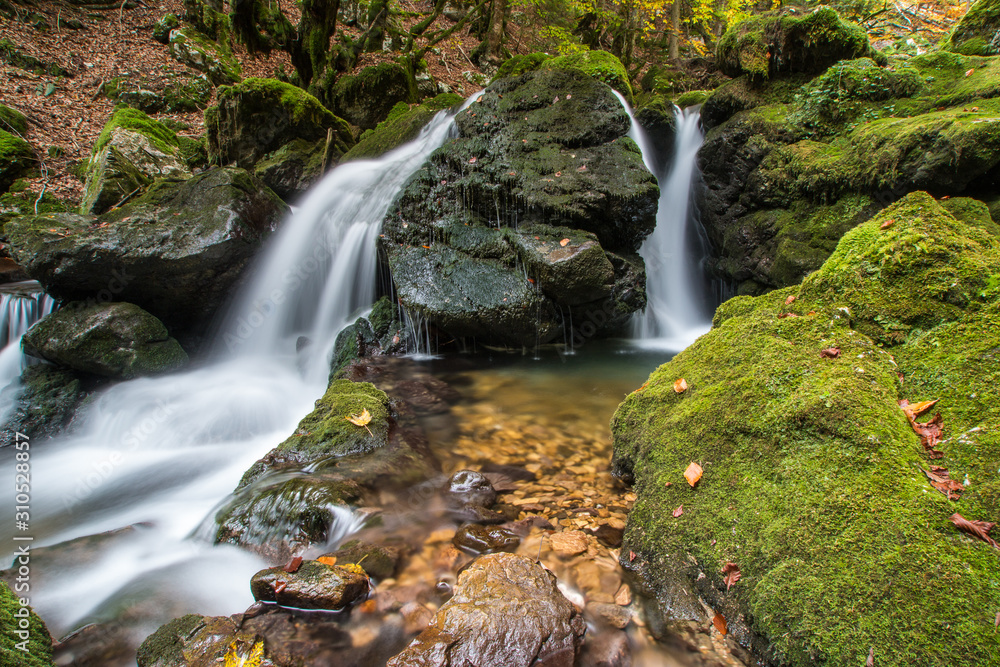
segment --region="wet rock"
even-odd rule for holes
[[[602,544],[611,548],[617,548],[621,546],[625,529],[621,527],[614,527],[608,524],[601,524],[593,533]]]
[[[97,217],[64,213],[16,219],[5,226],[13,257],[55,298],[66,301],[126,301],[135,304],[162,320],[169,330],[199,331],[218,313],[251,258],[288,209],[276,195],[242,169],[212,169],[181,183],[156,182],[146,194],[128,205]]]
[[[589,638],[581,662],[582,667],[632,667],[632,654],[628,636],[625,632],[601,632]]]
[[[387,667],[441,666],[472,664],[482,667],[526,667],[532,665],[544,665],[554,667],[572,667],[582,646],[586,626],[575,607],[558,591],[555,576],[527,558],[509,554],[492,554],[478,558],[461,573],[451,599],[441,607],[431,624],[406,650],[389,661]]]
[[[400,609],[400,613],[403,617],[405,625],[405,632],[415,634],[424,630],[435,616],[434,612],[427,607],[417,602],[411,602],[406,604]]]
[[[251,591],[256,600],[271,602],[284,606],[303,609],[339,610],[367,596],[371,585],[365,575],[336,565],[332,566],[313,560],[304,560],[296,572],[290,574],[282,566],[257,572],[251,579]]]
[[[328,104],[338,115],[352,124],[365,129],[375,129],[378,123],[386,119],[394,106],[399,102],[415,102],[411,95],[407,73],[403,67],[395,63],[385,63],[364,68],[356,75],[343,75],[338,78],[332,88],[327,93]]]
[[[460,96],[450,93],[444,93],[411,108],[404,104],[404,112],[397,103],[386,119],[370,132],[363,133],[357,144],[343,156],[343,161],[375,158],[417,137],[422,128],[441,111],[460,104],[464,101]]]
[[[497,494],[489,480],[481,473],[470,470],[462,470],[455,473],[449,478],[446,493],[449,498],[449,503],[460,505],[474,505],[489,508],[496,504]]]
[[[353,540],[343,544],[338,550],[324,555],[335,559],[338,565],[353,564],[360,565],[368,575],[378,580],[386,579],[394,575],[402,557],[401,549],[395,547],[371,544],[357,540]]]
[[[466,524],[457,531],[452,541],[457,547],[478,553],[486,553],[498,551],[513,551],[520,543],[520,538],[512,530],[499,526],[486,526],[479,524]]]
[[[26,332],[21,343],[26,354],[78,371],[115,379],[129,379],[174,371],[186,365],[188,357],[177,341],[169,336],[162,322],[137,306],[122,302],[90,305],[80,302],[73,302],[43,318]]]
[[[587,605],[586,609],[589,614],[610,626],[619,629],[623,629],[627,627],[631,621],[632,617],[632,613],[628,608],[613,604],[598,602],[592,602]]]
[[[33,149],[29,143],[18,137],[0,128],[0,194],[6,191],[17,179],[31,175],[37,171]]]
[[[12,412],[0,430],[0,448],[15,444],[15,434],[20,433],[29,437],[32,442],[40,442],[56,435],[69,426],[77,410],[92,388],[73,372],[47,364],[28,366],[22,373],[19,382],[12,383],[4,389],[0,401],[12,400],[16,402]]]

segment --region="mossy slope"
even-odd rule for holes
[[[872,645],[879,665],[986,665],[1000,661],[1000,639],[992,627],[1000,599],[1000,552],[957,531],[947,518],[956,511],[971,519],[996,519],[998,446],[996,408],[996,380],[1000,367],[996,335],[1000,250],[994,236],[960,222],[926,194],[916,193],[845,235],[823,268],[803,284],[757,298],[736,297],[719,308],[713,330],[652,374],[647,384],[626,398],[613,419],[616,472],[633,479],[639,498],[630,516],[623,553],[635,552],[635,560],[621,559],[650,589],[661,609],[696,618],[700,612],[685,588],[723,610],[739,640],[770,646],[770,661],[797,666],[863,664]],[[970,490],[956,503],[931,487],[920,469],[930,465],[896,401],[941,398],[948,440],[941,446],[953,479],[970,479]],[[892,356],[864,332],[886,332],[879,313],[884,309],[899,326]],[[739,564],[743,578],[727,592],[720,572],[727,561]],[[706,474],[694,490],[681,475],[692,460],[702,464]],[[838,359],[821,358],[821,349],[840,347]],[[673,381],[685,377],[689,390],[675,394]],[[675,520],[670,512],[683,503],[684,514]]]

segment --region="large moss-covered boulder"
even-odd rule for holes
[[[30,598],[28,587],[15,593],[5,582],[0,582],[0,624],[5,630],[0,640],[0,664],[22,667],[53,667],[52,652],[52,640],[46,625],[30,606],[22,606],[20,600]],[[31,583],[21,583],[29,587]]]
[[[181,179],[191,175],[182,159],[179,142],[174,132],[161,123],[150,118],[140,110],[131,108],[120,108],[113,113],[95,143],[87,166],[86,177],[80,212],[100,214],[138,194],[157,178]]]
[[[117,77],[104,84],[104,94],[110,99],[149,114],[165,112],[174,113],[192,112],[205,109],[211,97],[213,85],[205,75],[169,75],[160,79],[136,79],[132,77]]]
[[[394,106],[399,102],[415,102],[415,91],[411,86],[409,77],[406,71],[401,65],[394,63],[385,63],[367,67],[354,75],[344,75],[338,78],[331,88],[327,91],[327,102],[337,115],[364,129],[374,129],[378,123],[386,119]]]
[[[4,130],[0,124],[0,193],[4,192],[19,178],[31,175],[37,170],[37,162],[30,144],[19,137]]]
[[[214,41],[194,28],[182,27],[171,30],[169,34],[169,47],[171,55],[179,62],[194,69],[205,73],[215,85],[233,84],[240,81],[242,72],[239,62],[232,53],[225,40]]]
[[[0,130],[23,135],[27,132],[27,121],[24,115],[12,108],[0,104]]]
[[[744,74],[756,79],[766,79],[777,74],[799,73],[819,73],[838,61],[862,57],[873,57],[885,62],[885,57],[874,51],[864,30],[858,25],[843,20],[833,8],[822,7],[804,16],[795,13],[778,11],[752,16],[731,26],[719,42],[717,49],[717,62],[723,73],[734,77]]]
[[[173,371],[187,364],[187,355],[176,340],[170,337],[163,323],[134,304],[120,302],[97,304],[71,303],[42,319],[26,332],[20,343],[27,354],[73,370],[115,379],[127,379]]]
[[[633,93],[627,72],[619,59],[609,52],[600,50],[588,50],[546,59],[540,65],[541,70],[577,70],[607,84],[620,93],[631,102]]]
[[[459,105],[463,101],[461,97],[452,93],[443,93],[431,99],[412,107],[404,102],[397,103],[386,119],[378,124],[375,129],[362,134],[357,144],[343,155],[342,161],[375,158],[414,139],[436,114],[443,110]]]
[[[492,83],[482,97],[456,117],[460,137],[444,145],[411,179],[385,221],[383,243],[402,304],[455,336],[472,336],[498,343],[518,346],[549,342],[569,328],[569,309],[578,314],[594,312],[609,331],[645,304],[644,268],[635,251],[654,226],[658,189],[635,144],[627,136],[629,118],[608,86],[580,72],[555,70],[535,72]]]
[[[737,297],[719,307],[712,331],[651,375],[649,382],[626,398],[613,418],[614,472],[633,483],[639,498],[629,517],[621,559],[648,600],[654,631],[708,621],[702,601],[724,616],[734,637],[771,665],[863,665],[871,649],[878,665],[990,665],[1000,658],[994,611],[1000,607],[996,549],[959,531],[949,518],[956,513],[970,520],[993,520],[998,508],[1000,437],[996,390],[1000,369],[996,335],[987,333],[1000,322],[1000,240],[979,227],[962,223],[927,194],[915,192],[845,235],[825,266],[801,285],[760,297]],[[936,445],[943,458],[933,460],[897,402],[939,399],[946,439]],[[957,499],[935,489],[925,472],[938,464],[963,490]],[[682,475],[692,461],[705,472],[693,488]],[[686,379],[686,392],[673,389],[677,378]],[[946,592],[927,582],[948,581]],[[671,511],[682,504],[683,514],[675,518]]]
[[[976,56],[992,56],[1000,54],[1000,2],[996,0],[977,0],[957,23],[942,45],[942,49],[965,55]]]
[[[99,216],[66,213],[16,219],[5,226],[13,256],[53,297],[63,300],[130,301],[162,320],[171,331],[201,329],[220,309],[263,240],[287,212],[287,207],[267,187],[241,169],[212,169],[181,183],[160,181],[131,204]]]

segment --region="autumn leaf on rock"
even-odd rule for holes
[[[284,591],[287,585],[287,582],[283,580],[276,580],[273,586],[275,595],[279,594]]]
[[[871,646],[868,656],[866,660],[865,667],[874,667],[874,646]]]
[[[890,228],[894,223],[896,221],[893,219],[891,219],[884,222],[880,225],[880,229],[883,230]]]
[[[963,485],[957,481],[950,479],[948,469],[937,466],[932,466],[930,471],[920,468],[928,478],[933,486],[944,494],[950,500],[957,500],[965,489]]]
[[[372,417],[366,407],[361,414],[351,415],[344,419],[357,426],[361,426],[368,430],[369,434],[373,436],[373,434],[367,425],[371,422]]]
[[[674,383],[673,387],[675,392],[679,394],[687,390],[688,386],[684,378],[678,378]]]
[[[961,530],[981,540],[986,542],[996,549],[1000,550],[1000,545],[988,535],[989,531],[994,527],[994,523],[978,520],[969,521],[956,512],[949,518],[953,524]]]
[[[304,559],[300,556],[295,556],[283,567],[284,571],[288,573],[295,573],[300,567]]]
[[[727,591],[736,583],[739,581],[742,575],[739,567],[734,563],[728,561],[723,568],[722,573],[724,576],[724,582],[727,587]]]
[[[728,631],[726,620],[722,614],[716,613],[713,619],[713,625],[719,632],[723,636],[727,635]]]
[[[260,667],[263,660],[264,645],[263,641],[257,641],[246,655],[242,655],[238,647],[240,642],[234,640],[229,646],[224,658],[224,667]]]
[[[786,306],[792,304],[796,299],[797,298],[793,295],[789,295],[784,302]]]
[[[336,565],[337,561],[337,557],[323,556],[316,558],[318,562],[331,566]]]
[[[570,239],[566,238],[565,238],[560,241],[560,246],[562,246],[564,247],[570,243]]]
[[[911,404],[905,398],[899,402],[900,406],[906,414],[912,418],[920,417],[936,405],[939,400],[923,401]]]
[[[821,358],[835,359],[839,357],[841,353],[840,348],[836,347],[831,347],[829,348],[823,349],[820,353]]]
[[[683,504],[682,504],[676,508],[672,513],[673,518],[678,518],[683,515]]]
[[[684,477],[693,489],[702,477],[703,473],[702,467],[697,462],[691,462],[684,472]]]

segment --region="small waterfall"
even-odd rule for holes
[[[644,312],[635,317],[632,336],[640,347],[677,351],[686,347],[710,327],[711,313],[703,263],[708,253],[707,241],[701,228],[694,199],[694,189],[700,177],[696,158],[704,139],[697,108],[675,109],[676,132],[673,158],[666,173],[656,175],[660,183],[660,195],[654,232],[643,242],[640,253],[646,265],[647,305]],[[640,125],[633,118],[629,136],[640,146],[645,164],[653,171],[652,149]],[[625,99],[619,96],[626,109],[631,113]]]
[[[22,335],[35,323],[52,312],[56,306],[54,299],[42,291],[40,285],[34,280],[0,286],[0,392],[19,377],[29,358],[21,352],[20,343]],[[0,424],[5,422],[17,399],[18,391],[7,391],[0,395]]]

